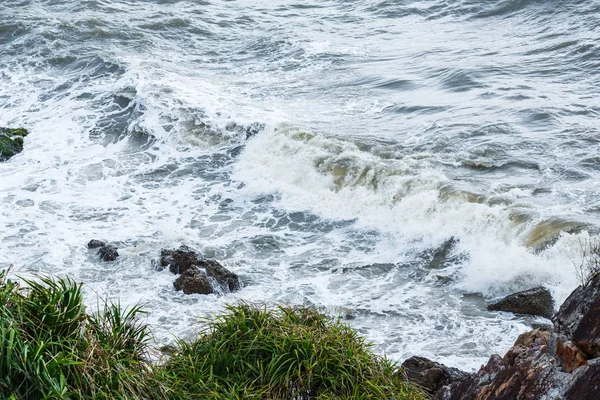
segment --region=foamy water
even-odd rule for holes
[[[542,284],[550,288],[558,305],[578,283],[574,265],[580,261],[581,243],[596,235],[600,208],[598,155],[600,102],[595,94],[600,87],[598,56],[600,2],[495,1],[486,3],[426,1],[396,2],[294,2],[94,1],[8,1],[0,4],[0,126],[23,126],[30,130],[23,153],[0,165],[0,267],[14,264],[12,275],[48,273],[84,281],[90,308],[99,294],[126,304],[143,303],[158,345],[170,342],[176,336],[192,337],[202,322],[197,320],[237,301],[314,305],[333,316],[341,316],[376,346],[376,350],[399,362],[412,355],[423,355],[463,369],[476,369],[492,353],[503,353],[536,319],[486,311],[486,305],[496,297]],[[150,266],[161,250],[186,244],[217,260],[239,275],[244,288],[227,296],[187,296],[174,291],[169,271],[157,272]],[[106,239],[119,246],[120,259],[104,264],[85,245],[92,238]]]

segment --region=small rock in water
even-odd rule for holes
[[[119,255],[116,247],[109,245],[105,246],[104,246],[99,249],[98,253],[103,261],[107,262],[111,261],[115,261],[116,259]]]
[[[210,294],[214,292],[207,276],[203,272],[196,268],[189,268],[174,281],[173,285],[177,291],[182,290],[184,294]]]
[[[93,239],[87,244],[88,249],[92,249],[101,247],[105,247],[106,246],[105,242],[99,240]]]
[[[169,267],[170,272],[181,275],[174,283],[176,290],[183,290],[185,294],[195,293],[206,294],[215,292],[219,293],[223,292],[232,292],[240,289],[240,284],[238,276],[230,271],[214,260],[209,260],[205,259],[199,253],[187,246],[183,245],[176,250],[162,249],[160,262],[154,265],[159,270]],[[215,286],[211,286],[211,280]]]
[[[551,318],[553,314],[553,301],[552,296],[548,289],[541,287],[531,289],[512,294],[493,304],[488,305],[487,309],[491,311],[503,311],[512,312],[518,314],[525,314],[541,316],[547,318]]]

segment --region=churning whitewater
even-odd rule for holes
[[[499,296],[541,285],[550,288],[558,305],[578,283],[575,265],[581,261],[581,243],[597,234],[600,221],[600,1],[473,0],[415,0],[231,1],[209,0],[3,0],[0,4],[0,125],[29,128],[23,153],[0,165],[0,269],[13,264],[11,276],[39,274],[67,275],[85,284],[89,306],[94,307],[98,295],[129,305],[143,303],[158,345],[167,344],[177,336],[192,337],[206,316],[238,301],[313,305],[333,316],[340,316],[376,346],[376,351],[398,361],[417,354],[463,369],[477,369],[490,353],[504,354],[518,333],[547,320],[486,311],[486,304]],[[161,250],[183,244],[196,248],[240,276],[243,289],[228,295],[187,295],[174,291],[172,274],[151,267]],[[85,244],[96,237],[118,244],[120,257],[113,263],[101,263]]]

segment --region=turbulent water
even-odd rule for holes
[[[68,275],[84,283],[91,308],[99,295],[129,305],[142,302],[158,345],[170,342],[177,336],[191,337],[202,323],[199,319],[237,301],[314,305],[333,316],[341,316],[377,347],[376,351],[398,361],[417,353],[465,369],[475,369],[492,353],[503,353],[535,319],[485,311],[486,304],[503,294],[540,285],[550,287],[558,305],[578,283],[574,265],[581,261],[581,243],[597,234],[600,218],[600,1],[470,0],[319,0],[295,1],[237,0],[1,0],[0,5],[0,125],[30,129],[23,153],[0,165],[0,268],[13,264],[11,275],[43,274]],[[174,291],[169,271],[155,272],[151,264],[161,250],[185,243],[218,260],[241,277],[243,290],[223,296],[184,295]],[[114,263],[101,263],[85,245],[92,237],[117,243],[121,257]]]

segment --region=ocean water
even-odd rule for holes
[[[311,305],[344,320],[375,345],[375,351],[397,361],[419,354],[467,370],[475,370],[493,353],[505,353],[518,334],[545,320],[486,311],[486,304],[503,295],[540,285],[550,288],[558,306],[578,284],[575,266],[581,262],[581,244],[597,236],[600,216],[600,1],[470,0],[322,0],[292,1],[236,0],[3,0],[0,4],[0,126],[23,126],[30,130],[23,153],[0,165],[0,266],[21,277],[39,274],[67,275],[84,284],[88,305],[94,308],[98,295],[126,305],[143,303],[158,346],[172,342],[176,336],[192,338],[207,317],[234,302]],[[226,296],[183,295],[172,288],[173,275],[151,268],[161,249],[182,245],[191,245],[239,275],[244,288]],[[109,240],[119,247],[120,259],[104,264],[85,245],[92,238]]]

